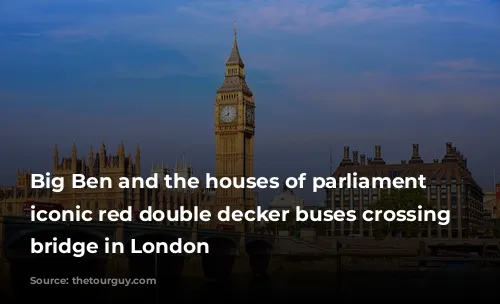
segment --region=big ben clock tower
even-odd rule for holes
[[[233,46],[229,57],[226,63],[224,80],[217,92],[215,106],[216,169],[216,177],[219,179],[223,177],[238,178],[253,176],[254,138],[254,130],[255,126],[254,113],[255,106],[253,94],[246,82],[245,77],[244,65],[238,49],[235,25]],[[216,188],[216,209],[220,210],[228,206],[233,210],[255,210],[253,189]],[[230,224],[235,225],[237,232],[248,232],[253,231],[254,224],[250,222],[235,222]]]

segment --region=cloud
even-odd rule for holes
[[[500,110],[498,99],[500,95],[500,87],[471,81],[466,78],[429,78],[429,76],[411,75],[404,77],[378,72],[366,72],[358,75],[343,76],[339,75],[320,80],[303,77],[288,78],[285,83],[294,99],[307,100],[308,106],[312,103],[339,114],[337,115],[370,112],[374,114],[389,114],[408,113],[424,115],[442,113],[467,113],[472,116],[478,116]]]
[[[16,33],[15,36],[20,37],[40,37],[41,35],[42,34],[38,33],[22,32],[18,33]]]
[[[347,24],[358,24],[378,22],[421,23],[435,21],[442,22],[465,23],[488,26],[494,25],[498,27],[498,16],[490,12],[498,9],[498,5],[476,1],[463,1],[397,0],[376,1],[372,0],[348,0],[344,1],[322,0],[250,0],[240,1],[234,0],[232,1],[204,1],[188,2],[178,11],[186,15],[214,22],[227,23],[231,21],[236,21],[247,29],[257,32],[261,30],[277,30],[301,33],[306,33]]]
[[[177,7],[177,12],[181,14],[184,14],[210,21],[221,23],[220,22],[228,21],[221,16],[213,15],[191,7],[185,6],[181,6]]]
[[[475,58],[463,58],[465,59],[444,60],[440,61],[435,64],[438,70],[422,77],[422,80],[426,81],[439,80],[466,80],[464,79],[473,80],[487,80],[500,79],[500,69],[495,69],[495,66],[488,66],[488,65],[479,63]]]
[[[270,1],[255,0],[231,5],[226,2],[211,3],[207,6],[201,2],[196,4],[196,8],[183,6],[180,12],[197,17],[213,21],[227,22],[228,18],[236,20],[246,28],[256,30],[269,29],[291,31],[308,32],[345,23],[361,23],[378,20],[397,20],[406,22],[425,19],[429,16],[421,4],[407,4],[403,2],[388,6],[381,6],[372,1],[366,0],[350,0],[344,5],[337,5],[338,1],[310,0],[274,0]]]
[[[468,30],[450,40],[449,33],[458,31],[456,27],[430,21],[462,20],[463,15],[455,14],[451,8],[459,5],[453,1],[394,1],[356,0],[340,1],[314,0],[257,0],[181,1],[161,2],[145,0],[144,7],[132,9],[133,3],[124,0],[123,4],[111,10],[67,10],[54,25],[43,12],[51,2],[47,1],[37,5],[38,15],[32,9],[16,16],[31,16],[38,22],[47,21],[40,28],[46,37],[60,41],[84,41],[88,39],[99,39],[113,46],[116,41],[128,41],[143,48],[171,46],[184,55],[192,65],[186,66],[165,61],[165,57],[156,56],[156,62],[138,62],[139,58],[154,57],[145,55],[111,58],[95,74],[116,78],[156,79],[171,75],[195,76],[222,73],[223,65],[230,47],[231,24],[236,20],[245,37],[240,41],[248,73],[249,84],[261,90],[278,91],[288,98],[333,108],[340,103],[344,111],[355,111],[372,107],[374,111],[397,111],[412,110],[424,113],[431,111],[444,111],[448,106],[468,111],[474,106],[474,112],[495,110],[499,91],[479,81],[499,80],[499,73],[480,55],[492,56],[488,48],[492,34]],[[488,46],[479,48],[466,48],[473,39]],[[99,1],[99,7],[105,7],[114,1]],[[482,4],[468,4],[467,10]],[[395,26],[388,21],[402,23]],[[57,44],[58,51],[63,49]]]
[[[432,73],[421,78],[426,81],[437,80],[463,79],[476,80],[489,80],[500,79],[500,72],[495,72],[491,73],[483,72],[444,72],[440,73]]]
[[[471,58],[467,58],[463,59],[451,60],[446,60],[438,62],[436,65],[440,67],[456,70],[476,70],[481,67],[480,66],[476,60],[477,59]]]
[[[113,70],[112,76],[123,79],[160,79],[172,75],[199,76],[199,73],[195,70],[189,69],[178,65],[160,64],[160,65],[140,67],[141,68],[133,68],[126,66],[121,65],[119,66],[115,66]]]
[[[199,39],[205,42],[210,38],[214,40],[214,33],[234,22],[247,31],[258,33],[267,30],[274,30],[298,33],[310,33],[326,28],[332,28],[347,24],[361,24],[369,22],[394,22],[411,23],[437,20],[454,22],[469,21],[473,18],[447,9],[458,5],[453,1],[440,1],[438,5],[427,0],[387,1],[359,0],[232,0],[174,1],[162,2],[146,0],[138,7],[136,3],[125,0],[118,6],[114,0],[81,2],[74,8],[64,2],[57,0],[36,2],[32,5],[9,3],[0,15],[4,22],[16,24],[21,23],[44,25],[48,27],[43,33],[54,39],[81,39],[85,36],[98,39],[108,36],[120,35],[145,40],[153,40],[164,43],[175,43],[180,39],[179,30],[193,39]],[[485,5],[479,2],[468,6],[480,7]],[[474,15],[476,23],[482,21]],[[436,7],[440,7],[439,13],[434,11]]]
[[[62,28],[48,31],[44,33],[47,36],[59,40],[73,40],[71,41],[86,39],[98,38],[102,39],[106,36],[105,33],[93,31],[87,28],[82,27],[78,27],[74,28],[69,27],[67,28]]]

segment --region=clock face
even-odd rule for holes
[[[254,121],[254,108],[250,106],[247,106],[246,109],[246,123],[252,125],[253,125]]]
[[[233,106],[224,106],[221,110],[220,114],[220,118],[223,122],[228,123],[233,122],[236,118],[236,116],[237,112],[235,107]]]

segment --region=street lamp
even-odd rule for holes
[[[156,286],[155,287],[155,303],[159,304],[159,289],[158,280],[159,276],[158,267],[158,254],[156,250],[155,249],[154,260],[154,273]],[[154,225],[157,225],[159,229],[161,222],[157,221],[155,221]],[[146,203],[147,206],[151,206],[153,204],[149,203]]]
[[[155,280],[156,284],[155,289],[156,289],[155,294],[156,301],[154,301],[158,304],[159,302],[159,293],[158,276],[158,254],[156,250],[155,252]]]

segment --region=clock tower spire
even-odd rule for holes
[[[238,185],[240,179],[253,176],[254,138],[255,123],[254,116],[255,103],[253,94],[246,82],[244,64],[240,54],[237,39],[237,31],[235,25],[233,45],[225,66],[225,76],[222,84],[217,91],[214,110],[216,151],[216,178],[228,177],[232,179],[238,179]],[[245,189],[231,188],[225,189],[218,187],[216,191],[216,212],[228,206],[233,210],[255,210],[253,189]],[[253,231],[253,223],[236,222],[231,224],[235,225],[237,231],[242,232]]]
[[[237,32],[236,25],[234,25],[234,34],[233,45],[229,57],[226,62],[226,66],[225,77],[223,84],[219,87],[218,93],[229,92],[237,90],[249,96],[253,96],[253,94],[246,82],[245,77],[244,63],[240,54],[237,39]]]

